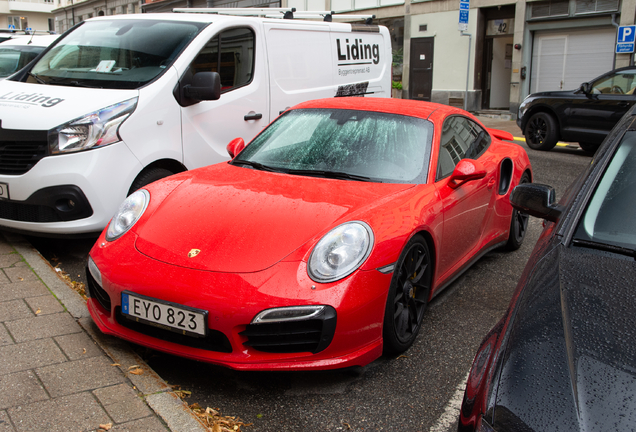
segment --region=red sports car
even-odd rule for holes
[[[130,194],[90,252],[88,263],[88,309],[101,331],[157,350],[238,369],[282,370],[327,369],[366,365],[384,353],[399,353],[411,347],[421,327],[427,302],[488,251],[497,247],[518,248],[523,240],[528,218],[512,209],[508,197],[514,185],[532,181],[531,165],[522,147],[500,140],[513,138],[508,132],[487,129],[469,113],[449,106],[405,100],[370,98],[336,98],[306,102],[289,109],[246,146],[239,137],[228,145],[231,161],[171,176]]]

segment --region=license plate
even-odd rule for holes
[[[126,318],[152,325],[157,327],[191,336],[200,337],[205,337],[207,332],[207,311],[193,308],[144,296],[126,291],[124,291],[121,298],[122,308],[122,312]]]
[[[6,183],[0,183],[0,199],[9,199],[9,185]]]

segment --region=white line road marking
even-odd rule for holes
[[[450,427],[455,424],[458,418],[463,398],[465,387],[469,374],[467,373],[465,377],[458,385],[455,392],[446,405],[443,413],[434,425],[430,428],[429,432],[448,432]]]

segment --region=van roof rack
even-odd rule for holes
[[[292,19],[296,18],[307,19],[321,19],[330,23],[333,19],[345,20],[349,21],[364,20],[366,24],[371,24],[376,15],[354,15],[348,14],[336,15],[334,11],[299,11],[293,8],[175,8],[172,12],[183,13],[206,13],[223,15],[246,16],[255,16],[269,18]]]

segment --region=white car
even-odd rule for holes
[[[0,43],[0,79],[3,79],[20,70],[34,59],[48,46],[56,40],[61,35],[26,35],[22,36],[17,36]]]

